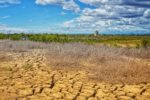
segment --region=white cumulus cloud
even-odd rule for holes
[[[10,4],[20,4],[22,2],[19,0],[0,0],[0,8],[8,7]]]
[[[5,3],[12,4],[16,4],[20,3],[20,0],[0,0],[0,4],[7,4]]]
[[[2,32],[7,33],[18,33],[19,31],[19,33],[23,32],[27,32],[27,29],[16,27],[12,27],[5,24],[0,24],[0,32],[4,33]]]
[[[144,13],[144,17],[149,18],[150,18],[150,9],[146,10]]]
[[[80,11],[80,7],[73,1],[75,0],[36,0],[35,3],[41,5],[49,5],[50,4],[62,6],[63,9],[66,10],[72,10],[76,12],[79,12]]]
[[[124,33],[127,32],[140,32],[150,33],[150,1],[146,0],[141,1],[139,0],[78,0],[81,2],[85,4],[86,5],[93,6],[95,7],[86,7],[81,11],[80,16],[64,23],[64,26],[71,29],[78,29],[78,31],[83,30],[91,32],[97,30],[101,31],[99,32],[109,31],[111,32],[116,31]]]

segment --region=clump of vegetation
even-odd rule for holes
[[[147,48],[148,46],[148,42],[149,44],[148,40],[144,40],[146,39],[142,40],[141,45],[142,47]]]
[[[139,49],[141,47],[139,43],[136,43],[136,48]]]
[[[8,38],[7,35],[0,33],[0,39],[7,39]]]

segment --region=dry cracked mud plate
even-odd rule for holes
[[[88,77],[88,73],[84,71],[69,71],[53,70],[49,67],[47,67],[45,61],[46,59],[44,55],[44,51],[38,50],[34,50],[29,52],[18,54],[12,54],[15,60],[11,61],[3,62],[1,62],[0,69],[0,100],[150,100],[150,83],[146,83],[135,85],[114,84],[104,83],[95,82],[88,80],[87,75]]]

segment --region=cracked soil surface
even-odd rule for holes
[[[5,61],[0,62],[0,100],[150,100],[150,83],[144,83],[136,85],[114,84],[95,82],[89,80],[87,76],[88,76],[88,72],[80,71],[71,71],[53,70],[49,67],[47,66],[46,59],[45,55],[43,50],[33,50],[28,52],[14,53],[7,54],[11,55],[13,60]]]

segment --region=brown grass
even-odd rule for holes
[[[1,62],[5,62],[12,61],[13,60],[12,56],[9,55],[5,52],[1,52],[0,50],[0,64]]]
[[[0,51],[7,51],[11,52],[9,51],[18,52],[24,52],[28,51],[32,49],[40,49],[47,48],[47,44],[45,43],[36,42],[26,41],[18,41],[4,40],[0,40]]]
[[[149,79],[150,73],[150,66],[148,65],[148,61],[150,61],[150,48],[146,49],[140,48],[142,49],[128,48],[111,48],[103,45],[99,46],[87,45],[79,43],[75,44],[77,43],[71,44],[72,43],[68,44],[49,44],[51,45],[49,49],[47,57],[48,57],[48,61],[50,65],[53,69],[68,70],[84,70],[89,72],[94,75],[93,76],[89,78],[96,81],[102,81],[112,83],[123,83],[134,84],[141,83],[150,82],[150,77]]]
[[[97,46],[78,43],[69,43],[65,44],[53,43],[48,44],[44,43],[40,43],[27,41],[12,41],[6,40],[4,41],[0,41],[0,51],[14,51],[12,52],[28,51],[34,49],[45,49],[46,51],[46,55],[48,63],[51,68],[55,70],[80,70],[87,71],[91,74],[93,75],[89,77],[89,78],[96,81],[102,81],[112,83],[123,83],[134,84],[141,83],[150,82],[150,77],[149,79],[150,73],[150,65],[148,65],[148,62],[150,62],[150,48],[145,49],[143,48],[138,49],[134,48],[121,48],[109,47],[102,45],[95,45]]]

